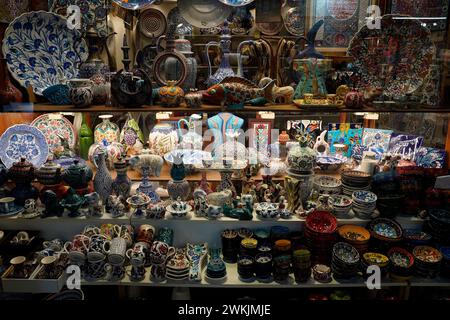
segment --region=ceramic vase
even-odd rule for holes
[[[128,167],[126,162],[122,159],[120,159],[120,160],[114,163],[114,167],[117,173],[117,177],[114,180],[112,184],[112,189],[114,193],[118,196],[122,196],[125,200],[126,199],[130,196],[131,185],[131,181],[129,177],[127,175],[127,171]]]
[[[303,134],[298,137],[299,143],[295,146],[291,148],[287,156],[288,172],[293,172],[296,174],[306,174],[313,173],[316,162],[316,155],[315,151],[308,146],[308,139],[306,134]]]
[[[112,192],[112,187],[113,181],[106,164],[105,156],[106,157],[105,153],[101,152],[96,157],[96,163],[97,169],[96,174],[94,178],[94,189],[100,196],[102,203],[106,203],[106,201]]]
[[[88,160],[89,153],[89,149],[93,143],[94,141],[93,133],[90,127],[87,122],[85,113],[83,113],[81,126],[79,132],[79,145],[80,155],[84,160]]]
[[[73,79],[69,81],[70,90],[69,96],[73,104],[77,107],[81,108],[90,106],[93,102],[92,81],[88,79]]]
[[[119,135],[120,131],[118,126],[109,120],[114,116],[110,115],[102,115],[98,117],[103,121],[95,127],[94,132],[94,142],[102,145],[106,146],[115,142],[119,142]]]
[[[190,194],[190,186],[188,181],[184,179],[182,180],[170,180],[167,185],[167,188],[170,198],[175,201],[179,198],[181,198],[181,200],[186,201],[188,198]]]
[[[308,200],[311,195],[313,189],[314,183],[314,174],[306,174],[302,175],[285,176],[285,185],[287,196],[288,204],[288,208],[290,212],[294,213],[298,210],[304,209]]]

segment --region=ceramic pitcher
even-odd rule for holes
[[[203,140],[201,135],[202,131],[202,123],[201,119],[202,119],[201,115],[194,114],[189,117],[188,121],[187,119],[182,119],[178,121],[178,133],[181,143],[185,144],[189,144],[193,149],[198,150],[202,150]],[[183,132],[183,124],[185,124],[188,130],[187,134]]]

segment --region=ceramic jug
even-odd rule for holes
[[[184,119],[178,120],[178,133],[180,141],[183,146],[188,145],[191,147],[187,149],[201,150],[203,145],[203,140],[201,135],[202,131],[202,125],[201,116],[197,114],[194,114],[189,117],[189,120]],[[183,132],[183,125],[184,123],[187,127],[188,132],[186,133]]]

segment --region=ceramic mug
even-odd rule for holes
[[[155,232],[155,228],[153,226],[146,224],[142,225],[138,228],[138,230],[136,240],[139,242],[146,242],[150,244],[152,243],[154,236]]]
[[[127,244],[125,239],[120,237],[116,237],[110,241],[108,241],[103,244],[103,248],[104,252],[108,254],[108,259],[111,264],[116,265],[123,264],[124,260],[125,262],[125,257],[127,248]]]
[[[304,103],[307,104],[313,104],[313,99],[314,95],[309,93],[305,93],[304,96]]]
[[[126,252],[126,256],[129,260],[131,265],[134,266],[140,266],[145,264],[145,259],[146,255],[145,252],[138,247],[136,247],[132,249],[128,249]]]
[[[337,95],[335,94],[327,94],[327,103],[330,105],[336,105],[337,103]]]
[[[26,257],[24,256],[18,256],[16,257],[15,257],[10,260],[10,264],[13,266],[13,272],[12,277],[15,278],[26,278],[28,277],[28,273],[26,268],[25,267]]]
[[[43,244],[44,249],[50,249],[56,252],[58,252],[62,251],[64,247],[64,243],[62,240],[58,239],[54,239],[50,241],[44,241]]]
[[[91,235],[89,245],[88,252],[97,252],[104,253],[104,245],[108,240],[106,236],[101,234]]]
[[[113,239],[115,236],[115,231],[114,229],[115,225],[113,224],[102,224],[100,228],[100,234],[102,234],[106,236],[109,240]]]
[[[7,213],[11,212],[14,208],[14,204],[15,198],[11,197],[0,198],[0,212],[3,213]]]
[[[26,201],[25,199],[24,209],[26,213],[30,214],[35,212],[36,208],[36,200],[34,199],[27,199]]]
[[[90,239],[89,237],[83,234],[78,234],[80,235],[75,235],[72,241],[70,242],[66,242],[64,245],[64,251],[68,253],[71,261],[84,261],[86,257],[86,255],[88,251]]]
[[[167,243],[159,241],[154,241],[150,248],[149,255],[149,259],[151,263],[157,265],[165,263],[168,258],[175,253],[175,249],[174,247],[170,247]]]
[[[124,225],[118,226],[120,225],[115,225],[114,227],[115,235],[116,237],[120,237],[126,240],[127,246],[128,247],[130,247],[132,245],[133,241],[133,236],[132,238],[133,231],[133,227],[130,225]]]
[[[29,243],[30,242],[30,238],[27,232],[25,231],[20,231],[12,238],[11,242],[15,244],[25,245]]]
[[[101,231],[99,227],[89,225],[84,228],[83,233],[85,235],[88,237],[90,237],[96,234],[100,234]]]
[[[57,262],[58,258],[55,256],[47,256],[43,258],[42,258],[40,262],[43,266],[43,277],[46,279],[52,279],[56,278],[57,274]]]

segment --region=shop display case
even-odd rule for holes
[[[81,30],[68,28],[65,4],[50,0],[48,11],[33,11],[25,7],[0,19],[0,35],[3,40],[0,69],[0,255],[6,271],[2,277],[4,291],[59,292],[66,274],[54,271],[63,264],[80,266],[84,285],[148,286],[226,288],[366,288],[366,266],[377,265],[383,270],[382,288],[450,287],[450,173],[450,104],[448,100],[448,6],[418,12],[407,5],[416,1],[284,1],[191,1],[113,1],[109,7],[105,1],[93,1],[83,13]],[[24,264],[36,266],[30,279],[6,279]],[[366,15],[369,4],[374,6],[375,18]],[[56,261],[40,262],[46,256],[55,256]],[[25,245],[17,252],[10,243]],[[401,264],[411,257],[415,266]],[[16,256],[25,256],[24,261],[13,263]]]

